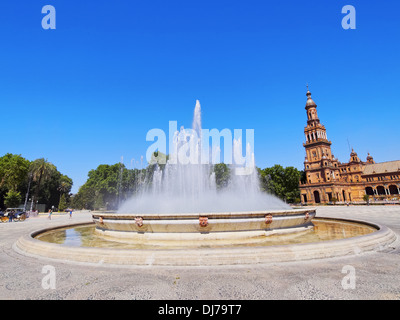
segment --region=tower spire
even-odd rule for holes
[[[316,104],[311,97],[311,92],[309,90],[309,86],[307,82],[307,91],[306,95],[307,97],[306,108],[311,106],[315,107],[317,106]]]
[[[325,127],[320,123],[317,112],[317,106],[311,97],[311,92],[309,91],[308,82],[307,85],[307,100],[305,108],[307,113],[307,126],[305,129],[306,145],[313,144],[313,145],[317,142],[323,142],[329,146],[330,142],[327,140],[326,131]],[[321,149],[319,153],[321,155],[327,153],[329,152],[324,152],[328,149]]]

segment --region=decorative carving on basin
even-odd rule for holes
[[[290,229],[290,232],[303,231],[308,228],[313,228],[312,220],[315,216],[317,210],[308,208],[297,209],[266,211],[228,212],[192,213],[144,213],[140,214],[126,213],[109,213],[93,214],[93,220],[96,225],[96,231],[105,236],[115,237],[134,238],[141,237],[147,239],[201,239],[205,237],[229,237],[233,239],[254,236],[266,235],[266,232]]]
[[[136,225],[139,227],[142,227],[143,225],[143,217],[142,217],[139,216],[135,218]]]
[[[273,218],[272,214],[267,214],[265,217],[265,223],[267,224],[271,224],[273,219]]]
[[[208,226],[208,217],[206,216],[200,216],[199,219],[199,223],[201,227],[205,227]]]

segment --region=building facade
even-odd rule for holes
[[[304,164],[305,181],[300,182],[300,191],[302,204],[334,203],[365,203],[366,199],[371,202],[393,202],[398,203],[400,199],[400,160],[376,163],[370,154],[366,157],[366,161],[362,161],[354,150],[351,151],[349,161],[345,163],[340,162],[332,153],[331,147],[332,142],[328,140],[326,129],[320,122],[317,111],[317,106],[311,97],[311,92],[308,90],[306,94],[307,98],[305,109],[307,116],[307,125],[304,130],[305,138],[305,143],[303,143],[306,153]]]

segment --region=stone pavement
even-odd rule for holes
[[[162,300],[167,299],[214,300],[295,299],[400,299],[400,245],[399,240],[383,251],[336,258],[258,265],[203,267],[157,267],[153,266],[131,267],[117,267],[91,266],[50,261],[46,259],[23,256],[13,250],[13,245],[21,235],[46,227],[51,227],[72,222],[85,222],[91,220],[91,214],[87,212],[76,212],[70,220],[67,214],[53,215],[52,220],[47,220],[47,214],[21,222],[0,223],[0,299],[146,299]],[[400,206],[322,206],[317,208],[317,216],[344,218],[376,222],[387,226],[400,236]],[[42,281],[47,274],[45,267],[49,265],[55,269],[55,289],[42,287]],[[350,282],[345,280],[350,275],[349,270],[355,275]]]

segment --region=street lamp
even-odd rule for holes
[[[32,180],[32,172],[29,173],[29,178],[28,187],[25,199],[24,208],[24,212],[26,212],[26,208],[29,194],[31,182]],[[31,210],[32,212],[32,207]]]

